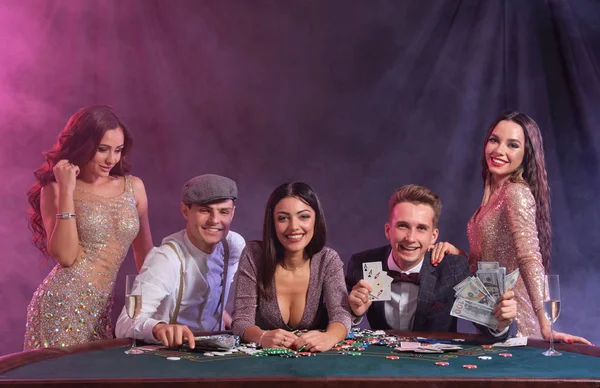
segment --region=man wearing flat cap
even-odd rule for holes
[[[238,234],[229,230],[234,215],[237,190],[235,182],[228,178],[211,174],[205,174],[191,179],[183,186],[181,211],[186,223],[186,228],[163,239],[162,245],[151,250],[146,257],[136,281],[142,285],[142,310],[134,325],[124,308],[117,321],[116,334],[117,338],[132,338],[134,328],[136,337],[148,342],[161,343],[169,347],[180,346],[185,340],[192,349],[195,345],[193,332],[222,330],[230,327],[231,319],[225,308],[231,284],[237,269],[240,255],[245,245],[244,239]]]

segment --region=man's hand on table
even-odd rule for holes
[[[180,347],[186,339],[191,350],[195,348],[195,336],[186,325],[172,324],[162,322],[155,325],[152,331],[153,337],[167,347]]]

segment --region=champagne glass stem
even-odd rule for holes
[[[132,319],[133,323],[132,343],[132,345],[131,350],[136,349],[136,342],[135,327],[136,319]]]
[[[553,323],[551,319],[550,321],[550,327],[551,331],[550,336],[550,352],[553,353],[554,353],[555,349],[554,348],[553,328]]]

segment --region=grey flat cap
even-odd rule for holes
[[[236,201],[238,193],[236,183],[229,178],[213,174],[204,174],[191,179],[183,186],[182,195],[182,202],[187,205],[197,204],[199,205],[221,200],[230,199]]]

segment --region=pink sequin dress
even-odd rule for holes
[[[476,266],[478,261],[498,261],[502,267],[506,267],[507,274],[519,267],[520,276],[514,290],[518,308],[516,320],[518,331],[517,336],[525,336],[535,338],[541,338],[540,327],[536,312],[543,308],[543,295],[544,269],[541,256],[535,217],[536,207],[535,200],[527,184],[507,182],[490,195],[486,204],[485,200],[467,224],[467,232],[470,249],[470,262]]]
[[[113,301],[112,295],[117,273],[139,228],[139,222],[133,190],[132,177],[126,175],[124,191],[119,196],[109,198],[96,195],[79,188],[75,188],[74,199],[78,235],[82,253],[70,267],[55,266],[35,292],[27,310],[27,319],[24,345],[25,349],[74,345],[101,339],[113,338],[113,331],[110,318],[110,313]]]

